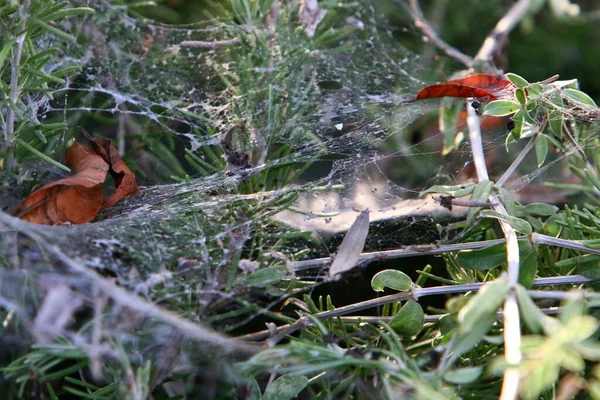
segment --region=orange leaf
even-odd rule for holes
[[[91,141],[95,151],[109,164],[109,171],[115,182],[116,188],[115,192],[106,200],[102,208],[108,208],[129,195],[135,194],[139,192],[135,176],[123,161],[112,143],[111,139],[101,138],[92,138],[86,131],[81,129],[85,136]]]
[[[434,98],[447,97],[476,98],[488,101],[495,100],[502,96],[506,93],[510,93],[513,85],[509,80],[486,74],[476,74],[462,78],[450,80],[442,84],[431,85],[421,90],[417,95],[415,100]]]
[[[107,163],[89,147],[76,143],[68,148],[66,154],[67,164],[75,171],[76,175],[49,183],[30,195],[13,210],[12,214],[24,220],[34,223],[52,225],[63,224],[69,222],[73,224],[80,224],[89,222],[95,218],[102,206],[104,198],[103,190],[100,186],[104,181],[109,168]]]

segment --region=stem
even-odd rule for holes
[[[333,310],[321,312],[313,315],[313,317],[322,320],[353,313],[358,311],[391,303],[429,296],[468,292],[477,290],[482,287],[485,283],[473,283],[467,284],[448,286],[440,286],[425,288],[415,288],[410,292],[405,292],[384,296],[337,308]],[[532,286],[543,286],[565,284],[580,284],[594,282],[590,279],[579,275],[571,275],[573,276],[560,277],[538,278],[533,281]],[[310,321],[307,317],[302,317],[294,323],[278,326],[276,329],[277,335],[272,338],[269,343],[271,346],[297,330],[310,325]],[[268,338],[270,334],[270,330],[266,330],[238,337],[239,340],[262,340]],[[531,291],[532,294],[538,298],[542,296],[539,292]],[[378,321],[385,320],[383,317],[371,317]],[[550,292],[549,298],[553,298],[556,292]]]
[[[516,232],[511,225],[500,219],[500,224],[506,238],[508,270],[508,279],[512,289],[506,297],[504,305],[504,330],[505,360],[508,365],[519,365],[522,358],[520,347],[521,341],[520,318],[515,289],[518,283],[519,267],[519,250]],[[479,116],[467,101],[467,121],[475,167],[479,181],[488,180],[489,176],[486,167],[481,136]],[[505,400],[517,399],[520,377],[518,368],[510,367],[505,370],[503,384],[500,399]],[[490,196],[490,202],[497,203],[492,207],[500,213],[508,217],[508,213],[495,193]]]
[[[503,41],[511,30],[513,29],[524,16],[530,7],[531,5],[531,0],[518,0],[502,19],[500,19],[494,28],[487,37],[475,58],[475,60],[490,60],[495,52],[501,47]]]
[[[463,64],[468,67],[472,66],[473,59],[467,55],[464,54],[441,39],[437,34],[433,28],[425,18],[419,4],[419,0],[410,0],[411,13],[416,27],[436,46],[450,57]]]
[[[502,187],[519,166],[526,156],[533,148],[535,144],[535,140],[537,136],[536,133],[530,140],[520,153],[501,177],[495,184],[495,187],[498,188]]]

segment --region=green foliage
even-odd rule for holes
[[[62,149],[66,139],[67,125],[63,123],[41,122],[36,112],[38,108],[34,103],[45,97],[48,101],[52,100],[51,89],[63,86],[66,78],[78,72],[80,66],[75,63],[54,63],[58,54],[65,51],[65,42],[76,43],[77,38],[65,30],[61,24],[65,19],[93,13],[93,9],[87,7],[73,8],[66,8],[70,3],[49,0],[23,1],[18,5],[8,5],[2,8],[1,17],[3,22],[0,46],[0,96],[3,100],[0,104],[1,113],[0,122],[3,134],[0,156],[3,160],[2,165],[2,178],[19,173],[19,166],[28,158],[37,158],[69,172],[67,167],[54,160],[52,156]],[[57,47],[40,48],[37,42],[44,40],[56,41]]]
[[[489,102],[482,115],[511,116],[514,128],[488,143],[501,152],[503,139],[510,156],[522,149],[515,142],[525,139],[535,154],[530,171],[513,187],[491,180],[460,183],[432,172],[415,192],[473,201],[461,219],[437,223],[441,240],[420,247],[396,249],[415,255],[443,254],[414,280],[413,270],[403,264],[378,272],[369,280],[373,293],[390,289],[401,293],[376,298],[369,288],[358,290],[350,275],[332,284],[324,271],[333,251],[326,237],[304,228],[294,228],[273,217],[285,211],[328,223],[339,211],[307,212],[295,207],[311,196],[325,192],[337,195],[353,179],[371,183],[371,177],[336,166],[326,179],[305,184],[305,172],[337,159],[340,141],[358,153],[361,141],[373,140],[380,150],[397,138],[381,143],[366,134],[373,129],[404,133],[410,119],[396,103],[377,104],[377,95],[336,81],[322,86],[314,63],[333,77],[340,65],[353,63],[353,38],[375,44],[382,32],[351,21],[358,3],[318,2],[328,13],[311,38],[299,24],[298,4],[283,4],[275,24],[266,26],[272,1],[234,0],[221,3],[206,1],[203,10],[184,1],[173,6],[114,1],[93,22],[110,24],[123,8],[134,28],[120,32],[135,51],[99,59],[113,78],[126,69],[134,71],[128,79],[108,81],[106,93],[62,91],[76,86],[94,68],[82,72],[82,48],[81,25],[90,10],[48,0],[38,0],[1,7],[0,102],[3,133],[3,182],[30,180],[28,161],[37,160],[65,170],[58,157],[71,137],[72,124],[93,120],[99,131],[116,125],[114,113],[135,129],[116,132],[140,179],[149,185],[177,181],[178,185],[148,188],[149,203],[139,214],[139,223],[116,230],[109,213],[98,225],[108,237],[96,236],[94,230],[76,232],[90,249],[108,247],[119,265],[105,272],[150,305],[234,336],[258,335],[269,344],[246,360],[233,362],[203,341],[193,342],[177,329],[145,314],[136,315],[132,304],[110,304],[80,277],[64,274],[69,285],[86,295],[86,308],[65,318],[72,322],[69,339],[55,338],[53,344],[19,346],[9,355],[2,385],[16,399],[35,389],[48,398],[129,399],[171,399],[205,392],[208,380],[222,398],[247,396],[254,399],[331,398],[496,398],[501,389],[501,374],[508,368],[517,368],[523,380],[521,397],[535,399],[562,384],[563,375],[578,376],[590,395],[600,394],[600,350],[596,342],[598,297],[558,290],[546,294],[549,299],[564,299],[559,317],[548,316],[538,301],[545,294],[529,291],[537,277],[566,278],[576,273],[598,280],[600,229],[600,143],[597,137],[599,112],[592,97],[581,90],[578,80],[532,82],[511,72],[505,75],[515,86],[514,99]],[[565,189],[576,196],[568,206],[518,200],[519,188],[560,163],[577,181],[548,183],[544,189]],[[203,34],[219,29],[234,46],[170,49],[179,38],[168,38],[158,23],[135,24],[159,16],[166,23],[196,22]],[[444,101],[438,116],[445,144],[435,152],[465,162],[459,123],[465,102]],[[508,296],[514,295],[519,305],[523,363],[507,366],[503,354],[506,327],[498,314]],[[42,290],[25,301],[34,311],[2,304],[3,332],[34,330],[35,318],[15,318],[42,310]],[[470,248],[481,241],[503,239],[502,221],[520,233],[518,284],[506,277],[506,242]],[[357,122],[324,103],[327,90],[338,90],[351,108],[359,104],[367,110]],[[187,78],[177,81],[147,73],[162,62]],[[403,147],[385,154],[394,161],[422,148],[400,138]],[[393,74],[408,74],[415,89],[422,77],[403,64],[393,58]],[[386,79],[376,68],[355,71],[361,79],[377,81]],[[28,243],[49,266],[56,262],[40,243]],[[148,220],[164,204],[179,206],[172,215],[163,211],[152,225]],[[179,98],[178,95],[207,87],[206,98]],[[42,120],[37,105],[53,103],[55,111]],[[457,19],[449,38],[463,30],[468,17]],[[2,273],[11,254],[2,238]],[[226,104],[222,111],[198,112],[200,101],[216,109]],[[307,272],[302,263],[318,257],[318,268]],[[389,126],[378,124],[379,114],[393,117]],[[534,241],[541,235],[558,241],[551,245]],[[356,136],[350,131],[364,122],[368,126]],[[161,52],[151,47],[154,40],[170,50]],[[423,164],[415,163],[408,173],[418,175]],[[353,295],[348,306],[340,298],[345,291]],[[120,101],[107,93],[122,84],[118,94]],[[393,228],[391,236],[405,236],[404,229]],[[438,297],[432,304],[423,301],[425,295]],[[140,242],[134,232],[142,231],[146,240]],[[339,203],[354,202],[343,193]],[[48,275],[64,277],[57,267]],[[421,67],[437,74],[444,68]],[[400,18],[396,3],[391,18]],[[172,82],[193,85],[184,90]],[[490,15],[502,6],[492,3]],[[267,321],[269,332],[258,332]],[[506,212],[487,208],[501,205]],[[384,89],[397,96],[396,87]],[[396,35],[396,26],[384,34]],[[428,163],[432,153],[422,151]],[[392,253],[381,251],[382,260]]]

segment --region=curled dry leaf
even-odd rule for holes
[[[50,225],[59,225],[67,223],[76,224],[82,224],[92,221],[101,209],[109,207],[128,196],[139,191],[134,174],[125,164],[109,139],[97,139],[84,132],[92,144],[91,148],[85,145],[76,143],[69,147],[66,152],[66,162],[74,171],[76,175],[47,184],[29,196],[14,209],[12,214],[24,220],[34,223]],[[107,172],[111,173],[116,185],[116,191],[104,202],[104,192],[101,186],[106,178]]]
[[[104,201],[104,192],[100,186],[104,181],[109,168],[108,163],[90,148],[84,145],[76,143],[68,148],[66,154],[66,162],[74,171],[76,175],[49,183],[30,195],[14,209],[12,214],[24,220],[35,223],[48,225],[63,224],[69,222],[73,224],[80,224],[89,222],[94,219],[101,208]]]
[[[135,177],[133,173],[122,160],[117,150],[110,139],[102,138],[92,138],[85,130],[81,130],[92,144],[95,152],[103,158],[109,164],[109,171],[115,182],[116,188],[115,192],[104,202],[102,208],[108,208],[124,198],[130,195],[138,193],[139,189]]]
[[[515,87],[509,80],[486,74],[475,74],[463,78],[451,80],[444,83],[427,86],[419,92],[414,100],[446,97],[477,98],[487,101],[491,101],[503,97],[507,94],[513,94],[511,89]]]

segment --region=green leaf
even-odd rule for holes
[[[517,231],[521,233],[526,235],[530,235],[533,233],[531,225],[526,221],[520,218],[515,217],[501,214],[493,210],[482,210],[480,216],[483,218],[493,218],[498,219],[504,221],[513,227]]]
[[[584,171],[585,175],[589,180],[596,188],[600,190],[600,181],[596,175],[595,172],[591,171],[590,170],[586,168]]]
[[[512,82],[517,88],[521,89],[529,85],[529,82],[525,80],[525,79],[518,75],[513,73],[506,73],[506,78]]]
[[[538,134],[535,139],[535,150],[537,162],[537,168],[541,167],[544,163],[547,155],[548,149],[548,142],[544,134]]]
[[[479,290],[459,312],[458,317],[460,324],[459,328],[460,332],[469,332],[475,329],[484,321],[489,321],[490,317],[496,318],[496,312],[503,302],[511,287],[510,283],[506,279],[500,278],[492,282],[487,283],[479,289]]]
[[[526,253],[525,255],[521,257],[519,271],[518,282],[522,285],[529,288],[532,284],[538,269],[538,258],[535,246],[531,251]]]
[[[520,109],[520,104],[516,102],[505,100],[497,100],[491,102],[487,105],[483,114],[484,115],[500,116],[504,116],[509,115],[514,113]]]
[[[507,261],[506,260],[506,243],[499,243],[480,249],[459,251],[457,255],[456,261],[462,268],[473,270],[488,270],[496,267]],[[531,243],[527,240],[519,240],[519,252],[524,254],[531,250]]]
[[[283,375],[278,378],[269,385],[266,389],[262,400],[289,400],[296,397],[308,384],[308,377],[301,375]]]
[[[544,89],[543,86],[537,83],[532,83],[527,89],[528,97],[532,100],[539,100]]]
[[[481,375],[483,371],[483,367],[479,366],[474,367],[469,367],[452,370],[446,372],[443,377],[447,382],[458,385],[468,384],[476,381]]]
[[[43,17],[47,21],[59,21],[67,17],[72,16],[86,14],[91,14],[96,13],[94,9],[86,7],[75,7],[58,11],[50,15]]]
[[[549,204],[543,203],[532,203],[521,207],[521,209],[517,211],[515,215],[520,216],[531,215],[546,216],[550,216],[555,214],[558,212],[559,208],[555,206]]]
[[[522,319],[532,333],[543,333],[544,327],[544,315],[535,304],[524,287],[518,284],[516,288],[517,300],[520,311],[522,315]]]
[[[36,156],[45,161],[67,172],[71,172],[71,170],[66,166],[54,160],[38,150],[32,146],[28,143],[16,137],[15,143],[22,147]]]
[[[245,281],[246,285],[261,287],[277,282],[287,275],[287,269],[281,265],[273,266],[261,269],[246,276]]]
[[[422,308],[419,303],[413,300],[408,300],[403,306],[389,324],[400,336],[415,336],[422,330],[424,322],[424,313]]]
[[[565,88],[562,93],[571,100],[593,107],[597,107],[595,103],[591,97],[585,93],[579,90],[569,88]]]
[[[34,17],[31,17],[30,20],[45,30],[55,35],[56,36],[61,38],[72,43],[76,43],[77,41],[76,37],[61,30],[53,26],[52,26],[45,22]]]
[[[475,187],[472,194],[471,199],[472,201],[483,202],[487,201],[490,195],[494,183],[488,180],[485,180],[478,183]],[[467,214],[467,223],[470,224],[474,222],[476,214],[481,210],[481,207],[469,207]]]
[[[515,92],[515,99],[520,103],[518,104],[525,105],[527,101],[527,99],[525,93],[523,89],[517,89]]]
[[[507,136],[514,138],[512,139],[517,140],[521,138],[525,121],[525,117],[526,113],[525,110],[518,110],[512,118],[512,120],[514,123],[514,127],[510,132],[511,134]]]
[[[383,291],[385,287],[400,291],[405,291],[411,289],[413,285],[413,283],[410,277],[401,271],[397,270],[388,269],[378,273],[372,278],[371,283],[373,290],[378,292]]]
[[[462,197],[471,194],[474,190],[476,185],[471,183],[461,185],[435,185],[428,189],[420,193],[421,196],[425,194],[432,193],[450,195],[456,197]]]

